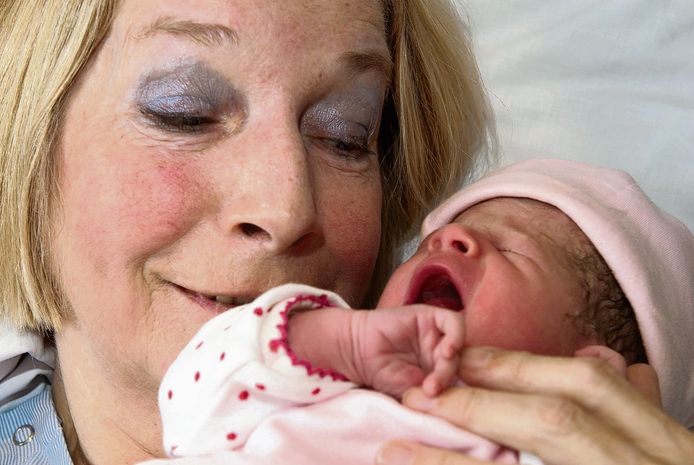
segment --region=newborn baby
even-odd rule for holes
[[[454,382],[460,351],[464,346],[489,345],[553,355],[599,355],[622,373],[628,363],[647,360],[632,307],[604,260],[576,223],[555,206],[527,198],[493,197],[451,213],[450,202],[430,217],[424,229],[444,224],[426,237],[413,257],[397,269],[386,286],[376,311],[351,310],[336,294],[292,283],[268,291],[250,304],[230,309],[207,323],[173,363],[162,382],[160,396],[166,452],[173,456],[198,456],[211,453],[204,463],[270,463],[281,459],[285,463],[373,463],[375,451],[383,441],[397,437],[461,450],[475,459],[517,464],[518,454],[432,417],[405,409],[393,399],[412,386],[422,385],[426,393],[434,395]],[[586,165],[569,164],[565,174],[570,177]],[[616,171],[603,170],[607,181],[620,181]]]

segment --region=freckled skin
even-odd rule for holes
[[[381,192],[376,133],[367,143],[373,153],[354,162],[335,151],[322,127],[305,129],[301,117],[338,90],[342,95],[377,96],[372,106],[378,116],[385,90],[381,77],[372,72],[355,78],[337,59],[343,52],[376,49],[388,54],[378,2],[335,3],[331,1],[283,2],[280,9],[275,1],[130,1],[121,3],[110,35],[81,77],[67,106],[58,160],[62,202],[53,220],[57,231],[53,258],[72,316],[56,339],[61,365],[59,378],[84,449],[92,452],[94,463],[126,463],[148,457],[137,443],[161,455],[156,392],[163,373],[185,343],[214,313],[195,304],[171,284],[204,293],[251,296],[280,283],[294,281],[332,289],[357,306],[367,291],[379,244]],[[137,108],[137,86],[155,67],[169,68],[192,59],[201,60],[243,93],[247,107],[243,125],[235,131],[219,130],[209,137],[164,131],[147,122]],[[140,30],[161,16],[228,25],[238,30],[239,44],[208,47],[160,33],[143,39]]]

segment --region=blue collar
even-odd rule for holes
[[[68,452],[61,425],[53,404],[50,385],[46,383],[40,383],[26,395],[12,401],[11,405],[5,405],[0,412],[0,465],[26,465],[35,464],[58,465],[73,465]]]

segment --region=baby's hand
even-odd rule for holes
[[[371,387],[376,390],[398,397],[408,388],[421,385],[426,395],[435,396],[454,382],[464,341],[464,323],[462,313],[426,305],[413,305],[399,308],[378,309],[371,311],[356,311],[352,323],[353,333],[354,369],[361,383]]]

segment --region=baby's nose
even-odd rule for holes
[[[477,256],[480,251],[480,245],[475,237],[475,233],[468,227],[456,223],[452,223],[442,227],[430,235],[428,243],[428,248],[430,252],[439,251],[457,251],[471,258]]]

